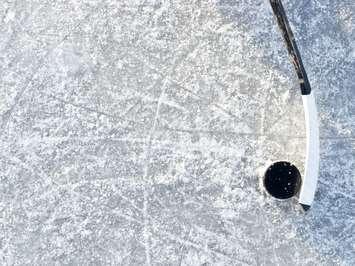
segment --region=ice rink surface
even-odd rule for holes
[[[318,105],[321,128],[321,160],[319,186],[314,205],[306,216],[294,200],[276,201],[266,194],[260,185],[260,173],[270,162],[283,159],[293,162],[303,171],[305,148],[304,114],[298,84],[268,0],[223,1],[219,0],[163,0],[64,0],[60,1],[42,0],[2,0],[0,4],[0,265],[333,265],[355,265],[355,31],[355,1],[312,0],[284,1]]]

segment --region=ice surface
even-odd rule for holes
[[[224,1],[220,0],[193,1],[111,0],[18,1],[9,0],[0,2],[0,265],[355,265],[355,197],[354,193],[355,141],[355,1],[284,1],[313,88],[316,94],[321,126],[321,168],[316,201],[306,216],[295,201],[275,201],[260,188],[259,172],[272,161],[283,159],[293,161],[302,172],[305,149],[305,136],[302,103],[295,75],[267,0]]]

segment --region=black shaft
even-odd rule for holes
[[[287,47],[288,52],[297,74],[299,81],[302,95],[309,95],[311,92],[311,87],[304,67],[301,58],[294,36],[290,26],[283,6],[281,0],[269,0],[277,20],[280,29]]]

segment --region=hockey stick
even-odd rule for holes
[[[305,170],[299,197],[299,202],[306,211],[309,209],[313,201],[316,190],[318,177],[319,165],[319,133],[316,104],[306,72],[302,62],[300,54],[292,31],[290,26],[283,6],[281,0],[270,0],[271,7],[277,20],[278,25],[282,33],[288,52],[297,74],[301,90],[305,114],[307,138],[307,149],[305,166]]]

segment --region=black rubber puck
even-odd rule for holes
[[[301,175],[298,169],[292,164],[288,162],[282,161],[281,162],[277,162],[273,164],[269,167],[265,173],[263,182],[265,188],[270,195],[276,198],[281,199],[286,199],[290,198],[294,196],[299,192],[302,182]]]

